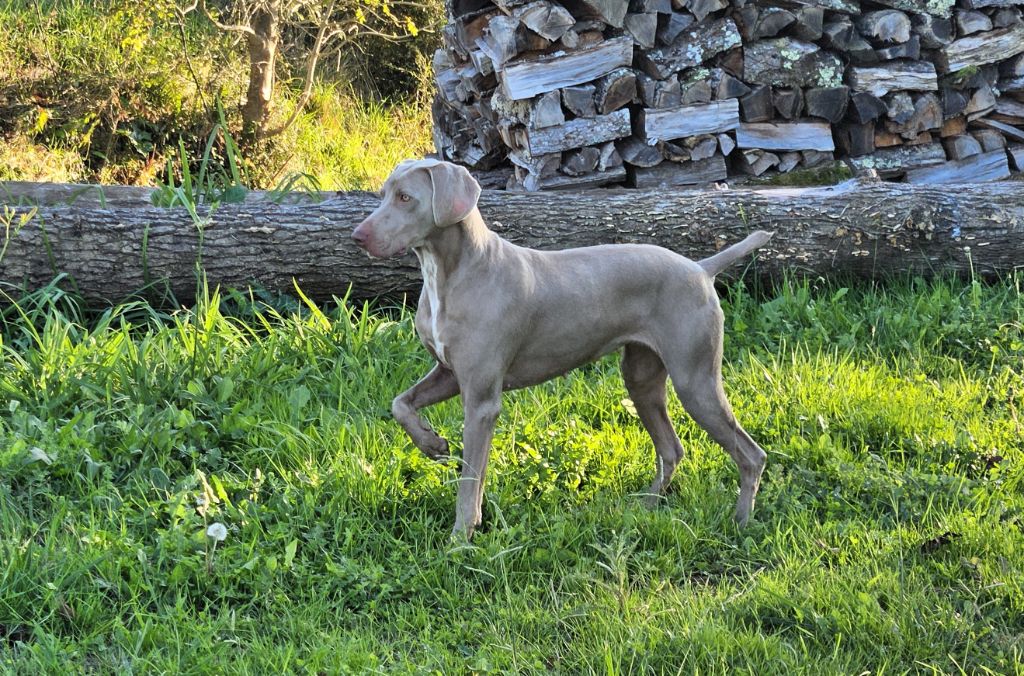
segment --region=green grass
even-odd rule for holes
[[[434,152],[431,130],[430,106],[426,97],[419,97],[407,102],[387,106],[367,100],[361,100],[352,92],[337,87],[325,86],[317,89],[301,122],[291,132],[295,152],[284,164],[279,174],[299,172],[314,175],[325,190],[377,189],[400,161]]]
[[[11,673],[469,673],[1020,673],[1024,649],[1024,463],[1020,411],[1024,403],[1024,307],[1018,278],[991,285],[910,281],[879,287],[795,283],[760,299],[737,287],[727,289],[726,386],[740,420],[771,453],[752,525],[739,531],[730,519],[738,483],[732,463],[672,402],[672,412],[687,451],[666,507],[649,512],[638,504],[653,470],[651,442],[622,402],[626,395],[612,357],[544,386],[507,395],[495,443],[483,527],[470,546],[449,547],[456,471],[423,458],[387,414],[390,398],[430,367],[406,312],[343,307],[324,313],[301,305],[275,311],[238,297],[211,298],[169,315],[138,304],[87,317],[52,288],[5,310],[0,379],[0,663]],[[453,401],[432,409],[428,416],[458,447],[461,407]],[[213,549],[203,533],[214,521],[227,525],[228,537]]]

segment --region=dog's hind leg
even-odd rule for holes
[[[642,423],[654,443],[656,458],[655,478],[649,489],[648,505],[655,506],[670,481],[674,471],[683,456],[684,450],[668,415],[666,404],[667,394],[666,390],[667,370],[658,355],[648,347],[638,344],[627,344],[624,349],[621,362],[621,368],[626,387]]]

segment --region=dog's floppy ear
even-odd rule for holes
[[[427,168],[432,182],[433,190],[432,205],[435,224],[441,228],[464,220],[476,206],[482,189],[466,168],[447,162],[440,162]]]

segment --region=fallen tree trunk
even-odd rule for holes
[[[543,249],[621,242],[655,243],[695,258],[703,257],[757,229],[775,230],[777,234],[746,273],[777,278],[786,270],[817,276],[839,273],[868,278],[908,272],[926,276],[942,273],[1004,274],[1024,266],[1024,183],[1010,182],[948,186],[911,185],[860,181],[816,189],[690,191],[593,191],[570,194],[484,191],[479,208],[495,230],[516,243]],[[210,285],[239,288],[257,286],[273,292],[293,293],[293,280],[314,300],[344,295],[351,284],[353,298],[399,296],[419,290],[419,272],[411,255],[400,260],[372,261],[348,239],[352,228],[377,205],[377,197],[364,192],[340,193],[318,202],[278,204],[261,195],[213,210],[206,225],[199,226],[185,209],[149,206],[144,189],[105,188],[102,199],[93,191],[26,184],[6,184],[8,234],[0,263],[0,279],[8,291],[44,287],[59,273],[69,274],[74,289],[90,302],[118,301],[148,286],[172,291],[178,299],[191,299],[196,289],[196,263],[200,260]],[[74,195],[74,204],[56,204]]]

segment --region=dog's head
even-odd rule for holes
[[[375,257],[385,258],[403,254],[408,250],[422,245],[436,228],[448,227],[465,219],[476,207],[481,187],[465,168],[451,163],[429,160],[408,160],[400,163],[384,183],[380,191],[381,205],[354,229],[352,237],[356,244]]]

